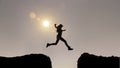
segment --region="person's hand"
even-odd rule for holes
[[[65,31],[66,31],[66,29],[62,30]]]

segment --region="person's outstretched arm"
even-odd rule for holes
[[[65,29],[61,31],[66,31],[66,29]]]

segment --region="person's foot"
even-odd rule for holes
[[[49,46],[50,46],[49,43],[47,43],[46,48]]]
[[[68,50],[73,50],[73,48],[68,48]]]

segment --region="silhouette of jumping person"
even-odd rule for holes
[[[67,42],[62,36],[62,32],[67,30],[62,30],[63,25],[61,24],[58,25],[58,27],[55,23],[54,25],[57,30],[55,31],[58,33],[56,38],[56,42],[54,43],[47,43],[47,46],[46,47],[53,45],[57,45],[59,41],[60,40],[64,42],[68,49],[68,50],[72,50],[74,49],[70,47]]]

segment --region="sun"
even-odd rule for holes
[[[43,23],[44,28],[45,27],[49,27],[50,26],[50,22],[48,20],[44,20]]]

